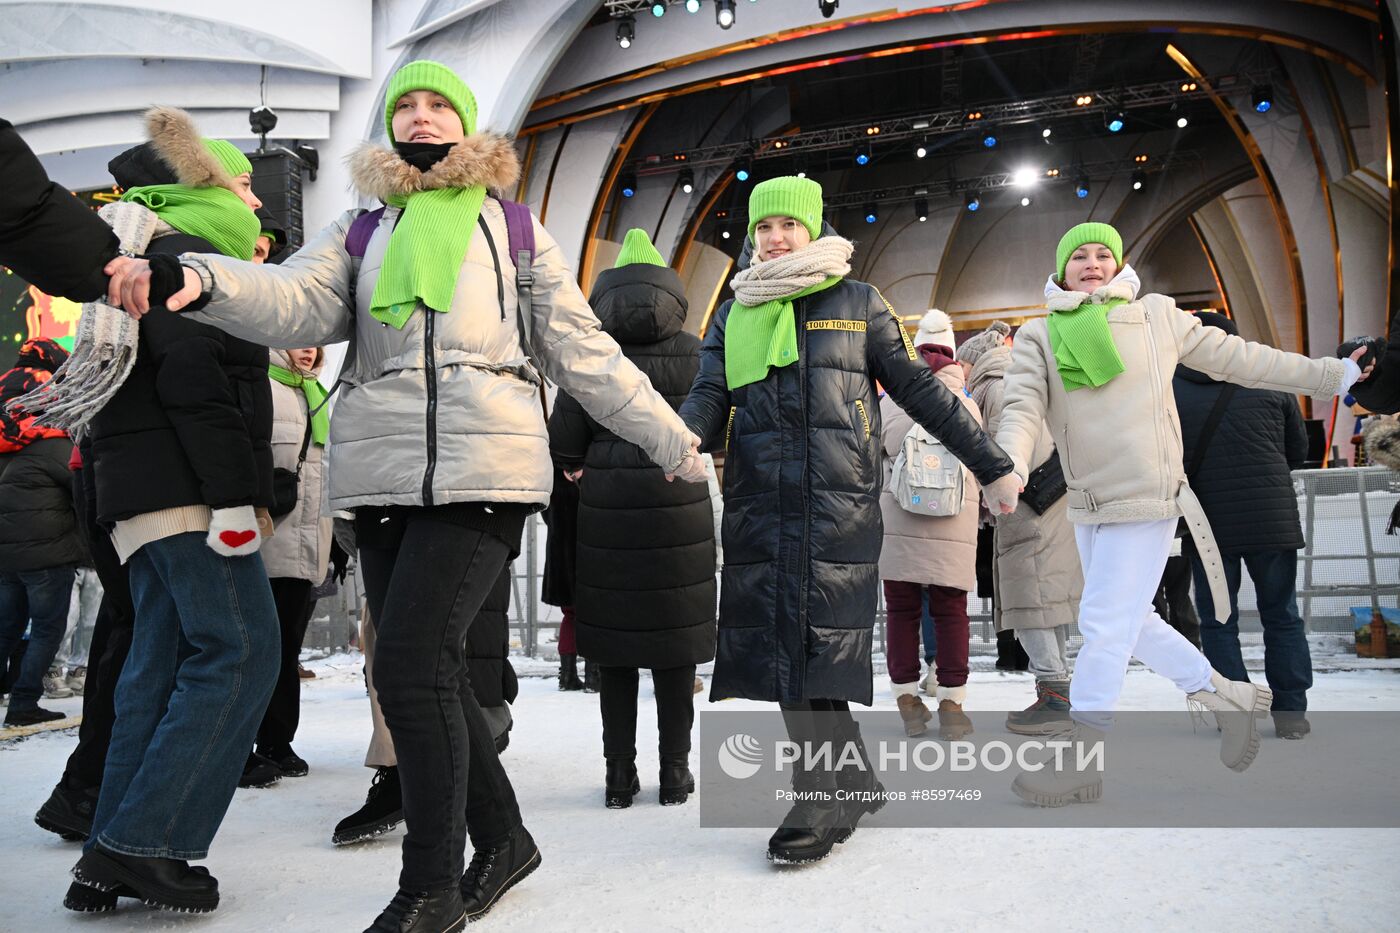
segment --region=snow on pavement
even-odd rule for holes
[[[552,679],[524,676],[505,762],[544,860],[540,869],[507,896],[475,930],[740,931],[778,928],[826,930],[1100,930],[1125,927],[1158,930],[1362,931],[1390,927],[1394,908],[1382,893],[1400,888],[1400,835],[1392,830],[1151,830],[863,829],[822,864],[777,870],[765,860],[766,829],[700,829],[697,803],[664,809],[656,804],[656,732],[648,680],[642,683],[638,737],[642,793],[628,811],[602,807],[602,759],[597,696],[558,692]],[[221,882],[222,904],[215,914],[199,917],[154,912],[125,899],[116,914],[93,917],[70,913],[60,906],[78,848],[36,828],[31,817],[58,777],[76,729],[0,744],[0,931],[357,931],[365,928],[396,891],[399,833],[359,846],[337,849],[329,841],[332,825],[361,804],[372,773],[361,764],[370,724],[357,656],[340,656],[311,664],[321,676],[305,684],[298,751],[311,763],[311,775],[264,790],[239,790],[207,864]],[[1319,673],[1309,699],[1314,709],[1400,710],[1400,672],[1392,668]],[[1032,693],[1030,677],[977,670],[970,685],[968,709],[1020,708]],[[1182,709],[1181,697],[1167,681],[1137,668],[1128,675],[1123,707],[1132,709]],[[1348,667],[1344,651],[1322,649],[1318,669]],[[1272,730],[1267,729],[1257,767],[1268,767]],[[876,705],[896,713],[879,680]],[[77,712],[80,700],[52,701],[55,708]],[[552,665],[525,661],[521,671],[550,670]],[[1355,775],[1355,779],[1395,780],[1393,775]],[[734,701],[723,709],[764,706]]]

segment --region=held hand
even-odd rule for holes
[[[1016,510],[1019,495],[1023,490],[1023,484],[1015,472],[1011,472],[983,487],[983,494],[987,502],[989,510],[996,514],[1010,515]]]
[[[583,468],[574,471],[564,470],[563,474],[568,481],[572,483],[578,483],[584,472]]]
[[[692,442],[690,449],[675,470],[675,472],[666,474],[667,483],[677,478],[689,483],[703,483],[708,480],[703,458],[698,451],[698,443]]]
[[[110,276],[106,302],[113,307],[122,308],[133,318],[138,319],[150,310],[153,273],[149,260],[119,257],[111,261],[103,270]],[[202,291],[199,276],[191,269],[178,266],[184,284],[172,293],[165,305],[174,312],[198,298]]]
[[[1374,358],[1366,365],[1362,368],[1362,359],[1368,355],[1369,347],[1362,346],[1353,351],[1348,357],[1353,361],[1361,368],[1361,376],[1355,381],[1362,382],[1367,380],[1375,369],[1375,362]]]

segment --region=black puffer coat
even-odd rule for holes
[[[941,439],[983,484],[1012,472],[1012,463],[978,426],[957,398],[931,375],[892,309],[873,286],[850,279],[795,302],[799,361],[770,371],[764,380],[729,391],[725,379],[724,342],[731,301],[717,310],[701,349],[701,371],[679,414],[695,432],[728,452],[724,471],[723,566],[718,647],[711,698],[744,697],[775,702],[825,698],[870,704],[872,697],[871,651],[883,530],[879,506],[882,472],[876,379],[921,425]]]
[[[509,659],[509,610],[511,594],[511,565],[506,563],[466,632],[464,656],[473,693],[481,708],[494,708],[515,700],[518,693],[518,680]]]
[[[0,571],[20,572],[87,563],[89,559],[78,532],[73,504],[72,475],[68,465],[74,446],[65,436],[36,440],[16,452],[0,454]]]
[[[1221,552],[1233,553],[1300,548],[1304,543],[1290,470],[1301,467],[1307,455],[1307,439],[1303,420],[1295,398],[1283,392],[1239,387],[1231,399],[1207,448],[1198,473],[1190,479],[1190,485],[1202,504]],[[1183,462],[1189,466],[1194,460],[1206,419],[1226,385],[1195,370],[1179,365],[1172,383],[1184,441]]]
[[[15,273],[44,292],[78,301],[94,301],[105,293],[108,280],[102,268],[119,254],[119,240],[111,228],[96,213],[56,182],[50,181],[40,162],[7,120],[0,119],[0,210],[0,264],[12,268]]]
[[[574,592],[578,654],[605,666],[663,669],[710,661],[715,653],[715,553],[712,510],[707,485],[665,481],[663,472],[643,451],[594,422],[571,397],[561,392],[550,420],[551,453],[560,466],[585,468],[579,487],[576,578]],[[602,272],[589,299],[604,329],[672,407],[679,408],[698,370],[699,339],[682,330],[687,307],[680,279],[672,269],[641,263]]]
[[[98,522],[106,525],[141,514],[174,507],[201,504],[216,508],[250,505],[266,506],[272,503],[272,408],[267,349],[159,307],[142,317],[137,362],[120,389],[90,424],[91,466],[97,489]],[[152,241],[148,253],[215,252],[205,240],[183,234],[171,234]]]

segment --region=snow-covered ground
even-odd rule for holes
[[[523,676],[511,744],[505,756],[528,825],[542,849],[543,866],[500,903],[479,929],[623,931],[856,930],[1100,930],[1371,931],[1394,923],[1393,891],[1400,889],[1400,835],[1392,830],[1151,830],[863,829],[823,864],[776,870],[764,858],[767,830],[700,829],[696,804],[665,809],[656,804],[655,728],[644,678],[638,740],[643,793],[628,811],[604,809],[597,696],[556,692],[549,663],[519,659]],[[239,790],[207,864],[221,881],[222,905],[207,917],[163,914],[126,902],[117,914],[93,917],[70,914],[60,904],[78,848],[38,829],[31,821],[75,740],[72,729],[0,744],[0,931],[359,931],[395,893],[399,836],[340,850],[329,842],[332,825],[362,802],[371,772],[361,766],[370,720],[356,655],[314,662],[319,678],[305,684],[298,751],[311,763],[311,775],[263,791]],[[1314,636],[1316,682],[1309,701],[1314,710],[1400,710],[1400,673],[1395,662],[1356,662],[1338,636]],[[1031,693],[1030,676],[991,671],[991,657],[976,655],[968,709],[1019,708]],[[1128,676],[1124,708],[1182,709],[1180,695],[1166,681],[1136,667]],[[895,713],[879,679],[876,704]],[[1271,729],[1255,767],[1268,767]],[[1257,643],[1246,648],[1252,670],[1260,667]],[[76,713],[79,699],[50,704]],[[1395,775],[1356,775],[1356,779],[1394,781]]]

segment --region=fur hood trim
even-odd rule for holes
[[[1130,265],[1125,264],[1110,282],[1097,289],[1091,294],[1079,291],[1069,291],[1061,287],[1053,274],[1048,279],[1044,291],[1047,309],[1051,311],[1066,311],[1073,310],[1086,302],[1101,304],[1111,299],[1120,299],[1131,302],[1136,299],[1140,286],[1140,280]]]
[[[490,133],[476,133],[454,146],[443,159],[425,173],[407,163],[392,149],[369,143],[359,145],[347,159],[354,187],[362,194],[383,202],[424,190],[485,185],[492,194],[502,193],[516,184],[520,175],[520,165],[513,141],[506,137]]]
[[[189,113],[181,109],[168,106],[158,106],[147,111],[144,116],[147,133],[152,146],[161,159],[174,171],[179,184],[191,187],[221,187],[232,189],[232,179],[205,145],[202,137]]]

